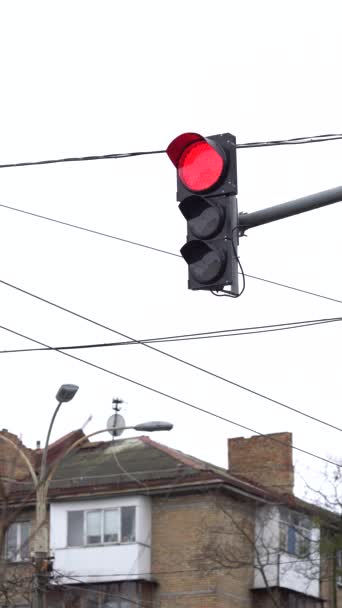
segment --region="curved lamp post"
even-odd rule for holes
[[[47,458],[50,438],[53,425],[58,412],[62,404],[71,401],[77,392],[79,387],[73,384],[64,384],[59,389],[56,395],[58,403],[51,419],[46,438],[45,446],[43,451],[38,483],[36,487],[36,523],[34,535],[34,551],[36,559],[48,557],[48,536],[47,513],[47,494],[49,483],[47,479]]]
[[[36,571],[35,576],[35,586],[33,600],[33,605],[37,608],[42,608],[44,601],[44,587],[40,585],[41,568],[42,560],[47,559],[49,555],[48,536],[47,509],[47,492],[50,480],[47,477],[47,457],[50,437],[53,425],[57,414],[62,404],[71,400],[75,395],[79,387],[72,384],[64,384],[59,389],[56,395],[58,403],[51,419],[47,434],[45,445],[43,452],[39,475],[37,475],[29,459],[23,450],[21,450],[17,444],[6,436],[0,435],[0,439],[12,445],[26,464],[30,472],[33,482],[36,494],[36,515],[35,528],[33,534],[33,539],[35,566]]]
[[[48,527],[47,514],[47,497],[49,485],[54,474],[61,463],[70,453],[79,447],[91,437],[108,431],[108,428],[94,432],[77,440],[63,453],[55,461],[49,470],[47,466],[47,460],[50,436],[55,419],[62,403],[72,400],[79,388],[77,385],[69,384],[63,384],[57,392],[56,397],[58,404],[51,419],[46,438],[45,446],[43,452],[39,474],[38,477],[29,459],[23,450],[21,450],[17,444],[6,436],[0,434],[0,439],[12,445],[26,464],[30,472],[33,482],[36,494],[36,509],[35,528],[33,534],[33,549],[36,573],[35,578],[35,590],[33,604],[34,608],[43,608],[45,591],[43,582],[40,581],[41,573],[41,565],[49,556]],[[174,425],[168,422],[156,421],[152,421],[130,426],[117,427],[116,431],[134,430],[139,431],[153,432],[158,431],[170,431]]]

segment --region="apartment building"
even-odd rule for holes
[[[290,432],[270,435],[228,439],[229,469],[221,468],[161,444],[146,436],[97,442],[84,441],[78,451],[71,451],[56,469],[50,483],[48,497],[49,543],[52,569],[46,587],[45,602],[48,607],[103,608],[227,608],[259,608],[280,607],[297,608],[342,607],[340,586],[333,569],[336,560],[321,554],[321,536],[326,528],[334,532],[335,521],[331,515],[293,495],[294,473]],[[8,522],[3,550],[3,569],[0,590],[0,605],[31,606],[30,592],[36,581],[31,563],[34,540],[35,494],[19,453],[22,449],[36,471],[40,468],[41,450],[27,450],[14,435],[2,430],[1,435],[13,442],[13,446],[0,441],[0,469],[3,481],[3,520]],[[50,446],[48,459],[49,467],[78,440],[83,437],[82,431],[74,431]],[[6,581],[12,581],[11,594],[6,598]]]

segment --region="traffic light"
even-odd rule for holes
[[[237,258],[238,236],[237,188],[236,141],[235,137],[228,133],[205,138],[197,133],[184,133],[171,142],[166,151],[177,170],[177,198],[180,210],[187,221],[187,243],[179,250],[188,265],[189,273],[188,288],[194,290],[226,291],[227,286],[231,295],[238,295],[238,262]]]

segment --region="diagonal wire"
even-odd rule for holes
[[[140,387],[181,404],[211,416],[239,427],[263,437],[267,437],[272,441],[278,444],[289,446],[293,449],[327,463],[341,468],[342,465],[327,458],[320,456],[309,451],[284,442],[274,437],[269,436],[256,430],[203,408],[165,392],[128,377],[122,375],[109,369],[66,352],[59,350],[54,350],[57,352],[96,369],[114,376]],[[0,325],[0,329],[8,332],[33,342],[42,346],[49,346],[47,344],[4,326]]]
[[[162,253],[175,256],[177,257],[181,257],[181,255],[161,249],[126,239],[113,235],[85,227],[46,216],[4,204],[0,204],[0,207],[6,208],[6,209],[18,212],[38,218],[76,229],[80,230],[100,236],[120,241],[137,246],[156,251]]]
[[[314,320],[293,322],[261,326],[250,327],[235,329],[220,330],[162,337],[150,338],[137,340],[133,339],[125,341],[118,341],[114,342],[85,344],[48,347],[43,347],[21,348],[0,350],[0,354],[6,354],[36,352],[60,350],[77,350],[108,347],[151,344],[198,340],[216,338],[221,338],[248,335],[255,335],[273,332],[283,331],[333,323],[342,321],[342,317],[335,317],[333,318],[325,318]]]
[[[137,344],[141,344],[147,348],[199,371],[243,390],[249,393],[264,399],[274,404],[278,405],[303,416],[324,425],[342,432],[342,428],[317,418],[300,410],[247,387],[192,363],[167,352],[159,349],[149,344],[145,344],[137,340]],[[125,334],[73,311],[14,285],[0,279],[0,283],[56,308],[104,329],[117,334],[127,339],[131,340],[134,338]],[[70,354],[60,350],[56,352],[62,352],[66,355],[71,356]],[[45,344],[39,344],[42,346],[49,346]]]
[[[264,282],[281,287],[292,290],[309,295],[327,300],[342,304],[342,300],[334,298],[303,289],[278,282],[263,278],[248,274],[244,273],[247,277],[260,281]]]
[[[18,208],[0,203],[0,207],[17,212],[32,216],[41,219],[49,221],[69,227],[80,230],[100,236],[124,242],[133,245],[176,257],[183,258],[180,254],[141,243],[98,231],[60,220]],[[253,275],[244,272],[245,277],[260,281],[299,292],[308,295],[342,304],[342,300],[292,286]]]

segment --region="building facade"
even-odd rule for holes
[[[294,474],[290,433],[228,440],[229,469],[221,468],[168,447],[143,436],[106,442],[86,442],[76,451],[71,451],[56,469],[49,487],[48,501],[50,569],[37,580],[35,568],[32,564],[35,530],[35,499],[31,483],[22,466],[13,467],[13,461],[19,461],[17,452],[23,448],[36,471],[40,468],[41,450],[28,450],[18,443],[17,451],[0,450],[5,492],[3,496],[3,554],[0,590],[0,606],[31,606],[33,586],[43,584],[45,605],[52,608],[132,608],[139,606],[146,608],[286,608],[342,608],[339,581],[332,569],[333,560],[321,555],[323,529],[317,508],[296,498],[293,493]],[[49,467],[83,434],[77,430],[54,443],[49,450]],[[323,571],[323,563],[328,563],[329,572]],[[14,436],[2,431],[1,435]]]

